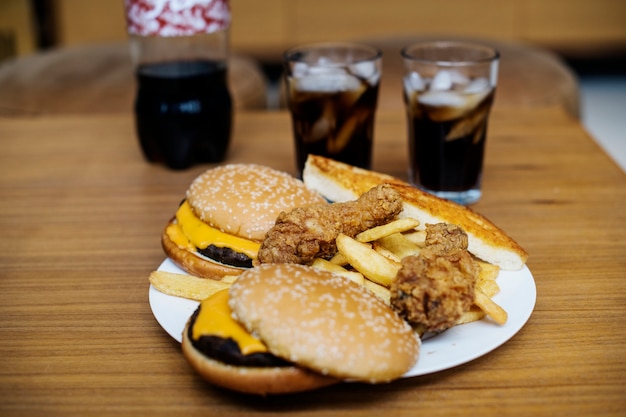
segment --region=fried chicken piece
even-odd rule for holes
[[[467,250],[468,246],[468,236],[461,228],[455,225],[447,223],[439,223],[435,224],[426,224],[426,233],[425,246],[440,246],[439,251],[442,252],[447,252],[455,248]]]
[[[440,332],[453,326],[472,305],[474,301],[474,289],[478,271],[478,267],[467,250],[467,234],[457,226],[446,224],[427,225],[426,247],[418,255],[402,258],[402,266],[391,286],[391,304],[393,309],[408,322],[414,326],[428,332]]]
[[[258,263],[287,263],[310,264],[316,257],[331,258],[337,251],[335,240],[340,233],[353,237],[364,230],[387,223],[394,218],[402,209],[402,201],[399,194],[390,186],[386,184],[382,184],[373,188],[354,201],[304,207],[281,213],[272,229],[267,233],[258,254]]]

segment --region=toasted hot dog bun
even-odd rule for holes
[[[355,199],[373,187],[382,183],[390,183],[402,196],[404,208],[398,217],[409,217],[419,219],[422,229],[427,224],[433,224],[443,222],[458,225],[468,234],[469,245],[468,250],[475,256],[485,261],[499,266],[505,270],[520,270],[525,264],[529,255],[523,248],[503,231],[483,216],[466,207],[422,191],[403,181],[388,175],[355,167],[320,156],[309,155],[303,173],[303,180],[308,187],[319,192],[330,201],[341,202]]]

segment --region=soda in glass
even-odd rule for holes
[[[404,86],[404,98],[407,112],[409,155],[409,180],[418,187],[441,197],[463,204],[472,204],[481,198],[481,180],[489,114],[493,103],[497,80],[499,53],[494,49],[486,46],[457,42],[424,42],[405,47],[402,52],[405,67]]]
[[[295,145],[297,166],[301,174],[308,154],[317,154],[363,168],[371,168],[375,109],[377,104],[379,83],[381,74],[382,54],[379,50],[365,45],[346,43],[324,43],[297,47],[287,51],[284,56],[288,105],[291,114]]]

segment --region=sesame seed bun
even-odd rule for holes
[[[299,180],[286,173],[264,166],[253,164],[228,164],[207,170],[193,181],[187,191],[186,198],[195,216],[212,227],[230,235],[256,242],[262,241],[266,233],[273,225],[281,212],[312,204],[326,203],[325,199],[318,193],[309,189]],[[174,263],[192,275],[218,280],[227,275],[238,275],[247,267],[236,266],[223,259],[202,255],[191,247],[178,246],[170,237],[167,232],[169,225],[177,221],[174,217],[165,227],[161,239],[163,250]]]
[[[419,351],[420,341],[411,327],[377,297],[357,284],[345,278],[306,266],[291,264],[265,264],[244,272],[229,289],[229,304],[235,319],[264,342],[272,354],[324,375],[345,379],[374,383],[391,381],[403,375],[415,364]]]
[[[187,191],[187,199],[194,212],[201,220],[230,234],[259,242],[274,224],[280,212],[307,205],[326,202],[319,194],[309,189],[299,180],[286,173],[264,166],[252,164],[228,164],[206,171],[194,180]]]

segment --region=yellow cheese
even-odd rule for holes
[[[181,231],[172,230],[170,234],[169,226],[167,232],[171,240],[176,243],[179,247],[186,248],[190,243],[195,247],[203,249],[211,244],[220,247],[227,247],[244,254],[255,260],[260,247],[260,243],[225,233],[208,225],[197,217],[186,200],[179,208],[176,214],[177,223],[173,228],[178,227]]]
[[[184,233],[182,229],[178,223],[171,223],[166,227],[166,232],[171,241],[175,243],[179,247],[183,249],[189,250],[191,252],[195,252],[196,248]]]
[[[228,288],[218,292],[201,302],[200,311],[193,325],[192,332],[192,339],[197,340],[202,336],[216,336],[224,338],[231,338],[238,344],[242,354],[247,355],[252,353],[267,352],[267,347],[258,339],[249,334],[242,326],[231,317],[231,311],[228,305]]]

